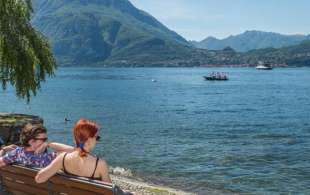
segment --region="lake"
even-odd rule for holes
[[[106,159],[110,166],[130,169],[134,175],[151,182],[179,188],[201,194],[211,191],[226,193],[277,194],[282,193],[307,194],[310,183],[310,68],[280,68],[269,71],[260,71],[253,68],[59,68],[55,77],[42,84],[41,90],[29,105],[15,97],[15,92],[11,87],[0,96],[0,112],[12,112],[39,115],[44,119],[49,132],[50,140],[72,144],[72,125],[81,117],[92,119],[99,123],[101,127],[100,134],[103,139],[98,145],[94,153]],[[205,81],[202,76],[213,71],[225,72],[229,74],[229,81]],[[70,122],[65,122],[63,118],[69,118]]]

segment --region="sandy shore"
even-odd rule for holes
[[[183,191],[167,187],[150,184],[145,182],[123,176],[116,175],[114,174],[109,175],[111,176],[113,183],[119,186],[123,189],[132,192],[136,192],[136,194],[141,195],[194,195],[194,193],[185,192]]]

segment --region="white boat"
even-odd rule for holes
[[[261,70],[272,70],[272,66],[268,63],[264,63],[260,62],[259,63],[256,67],[256,69]]]

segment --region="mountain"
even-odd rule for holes
[[[193,66],[255,66],[258,61],[269,61],[274,64],[281,65],[293,65],[301,66],[306,65],[310,66],[309,60],[310,58],[310,45],[306,42],[299,45],[276,49],[272,48],[253,50],[243,53],[239,52],[232,46],[223,46],[221,50],[210,50],[195,48],[181,36],[167,28],[153,17],[147,13],[134,7],[128,0],[33,0],[34,10],[34,15],[31,23],[50,40],[56,60],[60,66],[112,66],[121,67],[128,66],[132,67],[143,66],[171,66],[175,67],[186,66],[192,67]],[[289,39],[291,44],[301,40],[305,39],[305,36],[288,36],[283,40],[283,36],[275,33],[267,33],[270,37],[264,39],[266,33],[255,31],[249,31],[240,36],[232,36],[226,39],[243,40],[244,45],[256,44],[260,47],[266,47],[266,42],[271,41],[287,44]],[[206,39],[211,43],[216,44],[219,40],[213,37]],[[245,51],[250,50],[248,45]],[[294,37],[295,42],[292,41]]]
[[[145,59],[150,59],[150,63],[168,62],[175,59],[184,58],[194,50],[185,39],[162,24],[153,17],[147,13],[134,7],[128,0],[33,0],[34,13],[32,24],[49,39],[52,45],[54,54],[58,63],[63,66],[80,65],[112,65],[140,64],[145,62]]]
[[[195,41],[190,42],[196,47],[201,48],[215,50],[220,50],[228,46],[239,52],[244,52],[255,49],[268,48],[270,47],[275,48],[279,48],[298,44],[305,40],[310,40],[310,35],[285,35],[277,33],[269,32],[258,31],[252,30],[254,31],[247,31],[241,34],[233,36],[230,36],[224,39],[218,39],[214,37],[209,37],[199,42]]]

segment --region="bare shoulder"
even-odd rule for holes
[[[106,161],[102,159],[100,159],[98,163],[100,175],[101,176],[101,180],[104,182],[112,183],[112,181],[109,175],[109,169],[108,165]]]
[[[104,169],[108,169],[108,165],[106,161],[103,159],[99,159],[98,165],[99,167]]]
[[[61,153],[58,153],[56,158],[59,159],[65,158],[63,157],[68,153],[63,152],[59,152]]]
[[[58,154],[57,154],[56,158],[52,161],[54,162],[59,162],[63,160],[65,153],[63,152]]]

